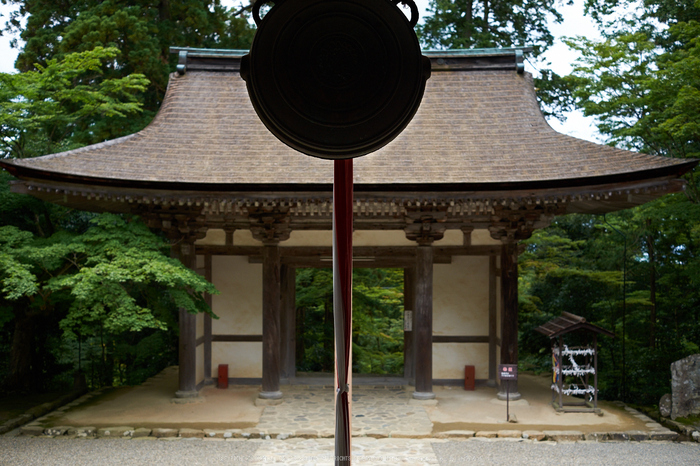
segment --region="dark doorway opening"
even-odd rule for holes
[[[404,376],[404,275],[402,269],[357,268],[353,272],[353,373],[360,375]],[[296,270],[296,376],[332,374],[334,370],[332,269],[300,268]]]

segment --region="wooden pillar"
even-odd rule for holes
[[[404,312],[405,310],[404,321],[404,378],[410,381],[415,381],[415,352],[414,339],[415,293],[415,269],[411,267],[404,269]]]
[[[509,239],[503,242],[501,254],[501,286],[502,308],[501,331],[501,364],[518,364],[518,284],[517,241]],[[517,381],[509,381],[509,397],[512,401],[521,398],[517,385]],[[506,390],[503,383],[498,394],[498,399],[506,399]]]
[[[204,317],[204,346],[203,350],[204,354],[204,368],[205,380],[212,380],[212,319],[211,315],[207,314]],[[207,253],[204,257],[205,261],[205,277],[207,281],[211,282],[213,277],[212,272],[212,255]],[[205,299],[207,304],[211,309],[212,305],[212,294],[206,294]]]
[[[491,387],[496,387],[497,383],[497,363],[498,365],[497,352],[498,333],[497,324],[497,312],[498,308],[497,303],[498,296],[497,289],[497,269],[496,256],[492,254],[489,258],[489,320],[489,347],[488,351],[489,357],[489,369],[487,385]]]
[[[280,389],[280,313],[281,301],[280,270],[280,255],[278,243],[267,242],[263,247],[263,339],[262,390],[258,397],[265,399],[278,399],[282,397]]]
[[[179,350],[178,354],[179,368],[179,382],[178,389],[175,394],[175,398],[193,398],[198,396],[196,380],[196,315],[190,313],[181,307],[179,310]],[[196,258],[193,238],[181,237],[172,243],[171,250],[171,256],[177,258],[187,267],[193,270],[196,268]]]
[[[296,345],[296,299],[295,292],[296,288],[295,273],[295,268],[285,265],[281,265],[281,348],[280,352],[281,362],[281,376],[287,378],[295,377],[296,371],[295,355]]]
[[[432,360],[433,282],[433,250],[431,244],[420,244],[416,249],[414,329],[415,366],[415,391],[413,395],[414,399],[434,399],[435,395],[432,390]]]

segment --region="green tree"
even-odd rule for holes
[[[144,75],[150,83],[143,100],[145,112],[139,117],[125,120],[118,130],[104,137],[111,138],[134,132],[144,127],[158,110],[168,84],[168,74],[174,70],[178,56],[169,53],[170,46],[237,48],[248,48],[255,30],[247,23],[247,10],[234,15],[221,5],[219,0],[138,0],[82,0],[75,2],[48,0],[2,0],[19,6],[19,10],[8,21],[7,28],[20,36],[25,42],[16,62],[17,69],[23,72],[37,69],[37,65],[46,67],[52,59],[60,60],[67,54],[92,50],[98,47],[116,47],[121,53],[101,67],[105,78],[116,78],[134,74]],[[26,26],[22,26],[21,18],[26,18]]]
[[[590,0],[586,7],[598,19],[604,38],[601,42],[580,37],[567,40],[568,45],[580,53],[581,58],[570,79],[573,98],[585,114],[596,118],[599,131],[614,145],[653,154],[679,158],[691,158],[700,156],[700,52],[700,0],[646,0],[630,19],[615,13],[617,8],[630,8],[635,3],[627,0]],[[691,174],[688,194],[694,202],[699,202],[696,174]]]
[[[601,285],[596,296],[588,296],[583,310],[572,300],[559,301],[563,310],[578,309],[587,318],[606,323],[618,336],[603,359],[611,370],[610,375],[603,375],[604,396],[614,396],[654,405],[661,395],[670,390],[668,366],[671,362],[698,351],[700,343],[697,308],[698,245],[696,232],[700,226],[699,195],[697,173],[687,175],[688,184],[685,193],[665,197],[645,205],[598,219],[598,229],[591,230],[586,238],[587,248],[579,251],[581,261],[573,261],[575,271],[626,271],[622,299],[617,299]],[[700,156],[700,0],[646,0],[640,3],[627,0],[589,0],[586,8],[599,25],[604,40],[593,41],[580,37],[567,40],[568,44],[580,53],[581,58],[572,75],[560,78],[566,92],[560,94],[560,100],[549,102],[561,109],[575,105],[597,120],[598,129],[612,145],[662,156],[688,158]],[[556,299],[557,289],[548,286],[562,270],[537,275],[526,260],[528,300],[522,308],[530,320]],[[578,226],[558,220],[552,228],[568,239],[587,222],[578,218]],[[534,344],[526,352],[536,356]],[[543,239],[536,234],[532,241]],[[521,335],[526,341],[532,337]]]
[[[123,126],[128,119],[141,112],[142,106],[139,98],[146,89],[148,81],[143,75],[133,74],[118,78],[104,78],[103,65],[119,56],[119,51],[115,48],[97,47],[89,51],[67,54],[61,60],[49,59],[45,66],[37,64],[37,69],[15,74],[0,74],[0,150],[4,158],[23,158],[66,150],[101,141]]]
[[[538,55],[553,43],[553,37],[547,26],[550,17],[559,23],[562,19],[556,8],[561,2],[557,0],[511,0],[505,1],[483,0],[431,0],[429,10],[430,15],[426,17],[424,23],[418,27],[418,33],[422,43],[428,47],[453,49],[528,46],[534,47],[534,54]]]
[[[354,373],[379,374],[403,374],[403,271],[399,269],[354,269],[353,274],[353,367]],[[328,269],[308,269],[298,269],[297,276],[297,369],[306,372],[330,372],[334,369],[333,298],[332,270]]]
[[[168,255],[169,246],[166,241],[150,232],[142,222],[124,219],[112,214],[102,214],[89,220],[87,229],[78,233],[61,230],[47,238],[41,238],[12,226],[0,226],[0,304],[5,320],[13,319],[15,325],[10,358],[10,375],[7,386],[13,389],[35,387],[47,381],[33,357],[43,344],[36,337],[35,326],[51,327],[45,323],[58,324],[66,337],[105,337],[139,333],[148,329],[171,330],[176,323],[175,311],[180,307],[192,313],[211,312],[204,300],[203,293],[216,293],[215,287]]]
[[[247,10],[231,12],[221,6],[219,0],[146,1],[122,0],[81,0],[74,2],[2,0],[20,7],[9,19],[5,29],[18,33],[25,42],[16,63],[18,74],[0,76],[0,124],[2,157],[29,157],[68,150],[135,132],[148,124],[159,107],[178,56],[169,53],[169,46],[248,48],[254,32],[247,21]],[[55,273],[44,266],[47,276],[37,275],[39,293],[52,297],[43,305],[25,306],[27,300],[44,298],[4,297],[0,306],[0,349],[12,347],[12,355],[26,354],[25,361],[14,360],[4,373],[10,373],[13,387],[30,386],[38,380],[48,383],[53,374],[61,371],[61,363],[84,342],[88,347],[99,348],[103,375],[94,384],[111,384],[114,367],[141,367],[119,377],[119,383],[133,382],[171,360],[174,330],[170,324],[167,331],[132,308],[132,324],[144,324],[143,329],[119,330],[111,316],[120,316],[117,321],[126,322],[128,306],[116,313],[106,310],[103,303],[86,301],[92,294],[73,295],[67,291],[83,287],[77,276],[46,282]],[[6,188],[10,177],[4,172],[0,177],[4,188],[0,192],[0,225],[16,227],[15,232],[22,237],[35,239],[21,247],[29,258],[31,249],[39,254],[46,245],[87,231],[93,215],[68,210],[27,197],[11,194]],[[165,291],[161,285],[162,295],[134,298],[138,304],[145,300],[156,315],[166,315],[157,309],[171,309],[176,295]],[[143,353],[133,351],[144,344],[159,354],[157,363],[144,361]],[[139,256],[134,248],[131,261],[153,261],[145,250]],[[77,344],[56,332],[60,321],[67,335],[79,335]],[[119,288],[116,284],[110,299],[119,300],[126,306],[130,300],[117,294]],[[129,225],[115,227],[114,236],[129,235]],[[22,274],[3,278],[20,287]],[[23,344],[33,349],[23,353],[14,349]],[[18,261],[30,270],[40,265]],[[85,268],[86,264],[76,262],[72,271]],[[93,319],[92,333],[88,333],[87,318]],[[51,351],[43,351],[49,339]],[[27,367],[34,368],[26,379]]]
[[[669,365],[674,361],[698,351],[700,342],[698,277],[700,273],[698,232],[700,228],[700,208],[681,193],[665,197],[636,208],[604,216],[571,215],[559,218],[548,228],[537,232],[526,243],[526,250],[520,257],[520,338],[522,363],[526,368],[549,371],[549,342],[533,329],[565,311],[585,317],[588,321],[613,331],[616,340],[602,339],[601,344],[599,385],[605,398],[626,399],[653,405],[662,395],[670,390]]]

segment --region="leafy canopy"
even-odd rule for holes
[[[550,17],[559,23],[563,19],[555,7],[563,2],[556,0],[431,0],[429,10],[430,15],[425,18],[424,24],[418,26],[417,31],[422,43],[430,48],[449,48],[453,49],[528,46],[534,47],[534,54],[538,55],[551,45],[554,39],[547,24]]]
[[[102,64],[106,78],[122,77],[131,74],[144,75],[150,83],[144,97],[144,114],[133,122],[129,133],[143,128],[160,106],[168,84],[168,74],[174,70],[177,57],[168,50],[172,46],[248,49],[255,31],[247,21],[247,9],[237,12],[228,10],[217,0],[181,0],[175,1],[153,0],[2,0],[19,6],[19,10],[8,22],[7,29],[18,33],[25,44],[18,57],[15,67],[22,72],[35,69],[36,65],[46,66],[51,58],[60,60],[67,54],[91,50],[97,47],[116,47],[121,53],[110,62]]]
[[[68,149],[103,140],[124,124],[130,116],[137,114],[143,109],[138,96],[147,89],[148,81],[143,75],[133,74],[118,78],[105,78],[102,67],[104,63],[115,59],[120,54],[116,48],[97,47],[91,50],[66,55],[60,60],[53,58],[48,60],[46,65],[37,65],[37,69],[15,74],[0,74],[0,149],[3,157],[24,158]]]
[[[109,333],[138,332],[146,328],[165,329],[168,316],[174,309],[181,308],[193,313],[210,311],[203,298],[202,293],[216,293],[215,287],[201,277],[164,253],[168,246],[163,239],[153,234],[142,222],[125,220],[114,214],[102,214],[90,220],[90,227],[80,235],[61,231],[46,239],[36,238],[30,233],[11,226],[0,227],[0,281],[3,299],[12,301],[24,298],[32,305],[41,307],[50,306],[52,299],[62,295],[71,302],[67,314],[61,321],[61,326],[66,333],[95,334],[101,329]]]

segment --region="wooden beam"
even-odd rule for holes
[[[415,258],[417,246],[354,246],[352,255],[360,257],[400,257]],[[485,256],[498,255],[500,251],[500,246],[483,245],[471,246],[433,246],[434,256]],[[237,246],[215,245],[197,245],[197,254],[230,255],[261,256],[263,246]],[[292,257],[332,257],[332,250],[330,246],[292,246],[286,247],[282,246],[279,253],[283,258]]]
[[[212,342],[263,342],[263,335],[258,335],[220,334],[213,334],[212,337]]]
[[[358,257],[353,262],[353,268],[407,268],[415,266],[415,258],[402,257],[392,258],[393,257],[371,259]],[[282,257],[282,264],[298,268],[332,268],[332,261],[326,259],[294,257]],[[450,257],[440,257],[433,261],[439,264],[449,264],[452,262]],[[249,256],[249,263],[261,263],[261,258],[256,256]]]
[[[489,336],[469,336],[447,335],[433,335],[432,340],[433,343],[489,343]]]

